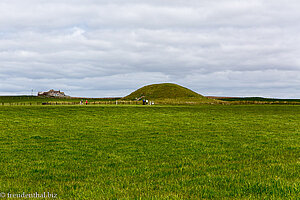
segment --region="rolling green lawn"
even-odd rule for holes
[[[64,199],[203,199],[300,199],[300,106],[278,105],[247,105],[163,106],[123,106],[0,106],[0,193],[40,193],[44,192],[57,193],[59,198]]]

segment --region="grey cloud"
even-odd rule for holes
[[[300,3],[295,0],[285,1],[281,0],[269,1],[260,0],[246,1],[231,0],[209,1],[200,1],[164,0],[143,1],[131,0],[126,1],[114,0],[97,1],[61,0],[46,1],[36,0],[2,0],[0,6],[0,94],[13,94],[28,93],[33,88],[37,91],[51,88],[65,90],[72,95],[81,96],[121,96],[138,87],[146,84],[164,82],[176,82],[207,95],[239,96],[244,95],[262,96],[266,95],[280,97],[300,97],[296,94],[300,72],[300,40],[298,36],[300,29],[298,24]]]

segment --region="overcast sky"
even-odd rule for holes
[[[50,89],[59,89],[72,96],[102,97],[123,96],[144,85],[155,83],[170,82],[182,85],[204,95],[225,96],[255,96],[289,98],[300,98],[300,0],[294,0],[147,0],[18,0],[0,0],[0,95],[31,94],[32,88],[35,94],[39,91],[46,91]]]

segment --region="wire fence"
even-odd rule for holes
[[[117,100],[119,101],[89,101],[87,104],[84,100],[84,102],[66,101],[61,101],[53,102],[55,101],[41,102],[0,102],[0,106],[27,106],[48,105],[143,105],[143,101],[123,101]],[[209,103],[203,103],[206,104],[210,104],[231,105],[248,105],[252,104],[271,105],[300,105],[300,102],[279,101],[269,102],[271,101],[233,101],[229,102],[219,101],[221,102]],[[180,102],[156,102],[155,104],[169,104],[188,105],[192,104],[195,105],[200,104],[202,103],[196,102],[184,102],[186,103]],[[145,105],[154,105],[154,101],[149,103]]]
[[[59,102],[0,102],[0,105],[5,106],[25,106],[44,105],[141,105],[144,103],[137,101],[92,101],[87,103],[85,102],[73,102],[61,101]]]

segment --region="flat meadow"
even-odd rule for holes
[[[0,106],[0,192],[13,194],[43,192],[56,193],[59,199],[300,199],[300,106],[294,105],[207,105],[185,106],[157,106],[125,105],[77,106]]]

